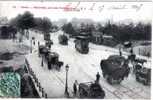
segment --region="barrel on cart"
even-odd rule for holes
[[[108,57],[109,58],[105,60],[101,60],[100,65],[102,70],[103,76],[106,80],[107,78],[108,83],[113,84],[120,84],[122,80],[124,80],[125,77],[128,77],[130,70],[130,69],[128,65],[128,60],[127,60],[122,56],[116,55],[112,55]]]

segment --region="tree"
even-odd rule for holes
[[[42,31],[42,25],[43,19],[39,17],[38,17],[34,19],[35,25],[34,29],[41,31]]]
[[[73,27],[72,23],[66,23],[68,24],[64,24],[62,28],[62,30],[66,33],[70,35],[76,35],[76,33]]]
[[[45,34],[49,33],[50,31],[51,33],[52,27],[53,29],[51,21],[48,19],[50,18],[44,17],[42,20],[40,27],[41,25],[41,31]]]
[[[27,11],[22,15],[18,15],[16,18],[17,25],[16,25],[18,28],[21,34],[22,35],[26,35],[26,36],[29,40],[29,29],[34,27],[35,25],[34,21],[34,17],[33,14]]]
[[[101,32],[102,34],[104,30],[104,27],[100,24],[98,24],[97,27],[97,31]]]

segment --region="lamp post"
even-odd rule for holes
[[[30,53],[32,53],[32,39],[29,41],[31,42],[31,46]]]
[[[69,66],[67,65],[65,66],[66,70],[66,79],[65,90],[65,94],[68,98],[69,97],[68,88],[68,81],[67,83],[68,78],[68,74]]]

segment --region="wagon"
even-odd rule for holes
[[[136,82],[137,81],[144,84],[145,85],[150,85],[151,83],[151,70],[152,69],[143,67],[141,66],[140,68],[140,65],[137,65],[135,66],[136,70],[135,74],[136,78]]]
[[[128,77],[130,70],[129,65],[128,67],[128,62],[124,57],[116,55],[111,55],[113,56],[109,56],[108,59],[105,60],[101,60],[100,65],[102,70],[103,76],[106,80],[107,78],[108,83],[113,84],[120,84],[122,80],[124,80],[125,77]]]
[[[49,71],[51,69],[61,70],[60,69],[63,64],[63,62],[61,61],[59,61],[59,57],[58,53],[54,52],[50,52],[46,57],[47,65],[48,63],[48,67]]]
[[[97,99],[95,98],[102,99],[105,97],[105,92],[102,88],[98,83],[88,82],[84,82],[86,83],[80,83],[79,86],[79,97],[82,98],[92,98]]]

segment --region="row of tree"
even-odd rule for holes
[[[86,24],[82,23],[80,26],[80,28],[75,27],[73,24],[74,23],[68,22],[70,23],[64,24],[62,28],[64,32],[70,35],[79,35],[81,31],[82,32],[85,32],[91,35],[93,31],[94,32],[101,32],[103,34],[110,35],[112,36],[117,40],[121,42],[129,41],[134,40],[151,40],[151,24],[149,23],[145,24],[140,22],[136,24],[132,23],[125,25],[127,24],[113,24],[109,22],[103,26],[100,24]]]
[[[141,22],[136,24],[132,23],[125,25],[127,24],[118,24],[110,23],[110,21],[108,21],[108,23],[104,25],[92,23],[89,24],[81,23],[78,28],[78,26],[72,25],[74,24],[70,22],[63,25],[62,30],[66,33],[72,36],[74,35],[78,35],[82,32],[84,32],[90,35],[93,33],[91,32],[95,32],[97,31],[102,33],[103,34],[111,35],[117,40],[121,42],[133,40],[151,40],[151,25],[150,23],[146,24],[142,23]],[[35,16],[31,13],[27,11],[26,13],[20,14],[14,18],[10,20],[10,26],[15,27],[21,34],[21,36],[26,35],[28,39],[29,37],[29,29],[33,29],[41,31],[44,34],[51,32],[54,29],[52,28],[56,28],[57,30],[57,26],[54,26],[50,20],[50,19],[46,17],[45,18],[33,17]],[[10,33],[12,33],[11,31]]]
[[[140,22],[136,24],[132,23],[125,25],[127,24],[120,24],[118,25],[109,23],[104,26],[102,32],[104,32],[106,34],[112,35],[114,38],[120,41],[124,42],[124,41],[139,40],[151,40],[151,24],[149,23],[145,24]]]
[[[20,14],[14,18],[12,20],[11,18],[10,24],[11,26],[16,27],[19,32],[21,35],[21,36],[25,35],[28,39],[29,37],[29,29],[35,29],[42,32],[43,34],[47,34],[48,33],[52,30],[53,26],[52,23],[49,18],[45,17],[43,18],[33,17],[35,16],[31,13],[27,11],[26,12],[21,15],[22,14]]]
[[[84,33],[91,35],[92,32],[96,30],[96,27],[92,24],[88,24],[82,23],[78,26],[80,27],[76,27],[70,22],[68,23],[63,25],[62,30],[66,33],[73,36],[78,35],[82,32],[86,32]]]

